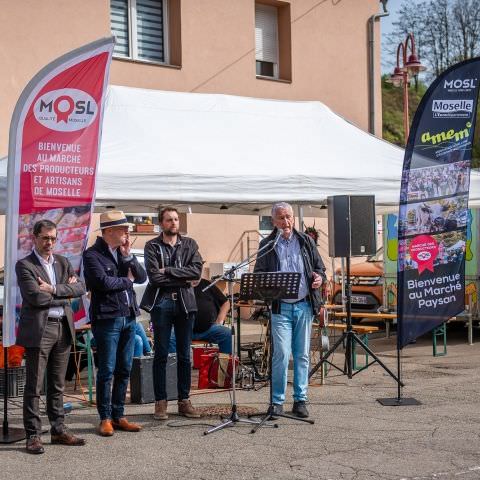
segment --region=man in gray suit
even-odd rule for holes
[[[22,305],[16,343],[26,348],[26,380],[23,409],[24,425],[27,438],[26,448],[28,453],[41,454],[44,450],[40,436],[41,432],[41,422],[39,412],[39,400],[45,372],[47,368],[47,413],[51,426],[51,443],[74,446],[86,444],[84,440],[73,435],[67,431],[64,422],[63,393],[65,381],[65,376],[71,345],[75,337],[73,314],[70,302],[72,298],[79,297],[85,293],[85,284],[76,277],[72,265],[65,257],[52,253],[57,237],[56,224],[47,220],[42,220],[33,225],[34,249],[31,254],[16,263],[17,280],[22,296]]]

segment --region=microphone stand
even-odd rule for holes
[[[205,431],[204,434],[205,435],[221,430],[227,427],[231,427],[238,423],[244,423],[252,425],[259,426],[262,421],[245,418],[241,418],[238,414],[236,399],[236,378],[235,369],[236,350],[234,316],[234,303],[233,284],[235,281],[235,272],[245,266],[250,264],[256,259],[260,258],[259,253],[263,251],[262,256],[270,252],[275,246],[280,236],[280,232],[275,239],[269,242],[236,265],[227,270],[224,274],[220,276],[208,286],[201,291],[205,292],[222,280],[228,281],[228,292],[230,304],[231,320],[232,363],[232,380],[231,412],[228,418],[220,424]],[[276,423],[275,425],[268,425],[266,426],[277,427]]]

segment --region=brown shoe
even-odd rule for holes
[[[159,420],[164,420],[168,419],[167,408],[168,403],[167,400],[159,400],[161,401],[156,401],[155,404],[154,419]]]
[[[26,451],[31,454],[43,454],[44,452],[44,448],[41,439],[38,435],[31,435],[27,438],[26,443]]]
[[[114,432],[111,419],[106,419],[101,421],[99,425],[97,430],[100,436],[111,436],[115,433]]]
[[[126,417],[123,417],[117,420],[112,420],[112,424],[114,429],[116,429],[129,432],[139,432],[142,428],[141,426],[135,423],[129,422]]]
[[[186,400],[179,400],[178,403],[178,411],[179,415],[182,415],[188,418],[199,418],[202,416],[198,412],[192,405],[189,399],[184,399]]]
[[[58,444],[70,446],[82,446],[86,444],[85,440],[70,433],[66,431],[59,434],[51,434],[51,444]]]

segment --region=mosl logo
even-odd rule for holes
[[[426,251],[422,251],[417,254],[417,258],[422,261],[428,261],[431,257],[432,256],[430,252]]]
[[[67,88],[51,91],[46,93],[36,100],[34,107],[34,115],[38,122],[49,129],[66,132],[79,130],[87,127],[95,120],[98,110],[96,101],[87,93],[78,89]]]
[[[469,79],[462,79],[444,80],[444,89],[451,91],[469,91],[477,87],[476,86],[477,78],[473,78]]]

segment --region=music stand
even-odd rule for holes
[[[265,413],[255,414],[255,416],[263,416],[259,424],[252,428],[251,433],[254,433],[269,420],[274,420],[278,417],[288,418],[313,424],[313,420],[301,418],[282,413],[273,413],[273,406],[272,367],[273,351],[274,347],[273,340],[273,331],[271,305],[274,300],[287,299],[298,299],[298,294],[301,274],[296,272],[267,272],[265,273],[250,273],[241,275],[240,296],[240,300],[263,300],[267,307],[268,316],[270,324],[270,347],[269,358],[270,380],[269,407]]]

